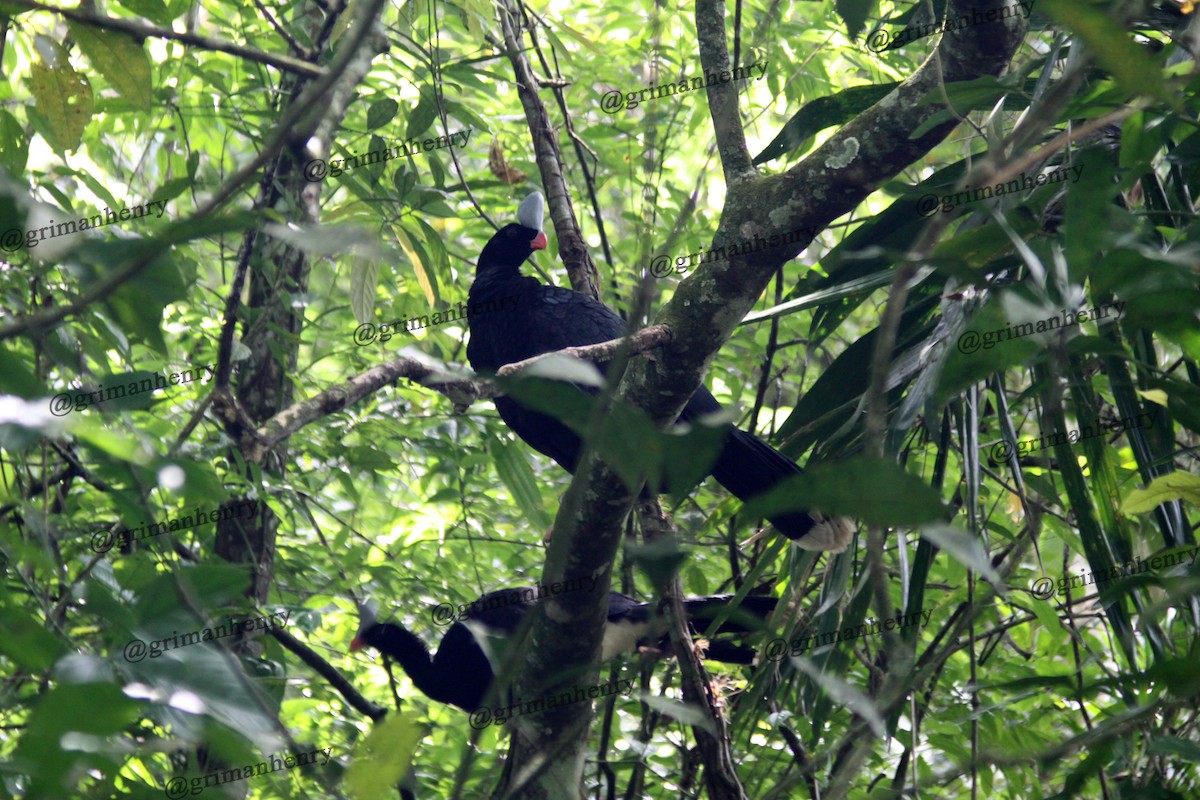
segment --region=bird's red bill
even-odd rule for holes
[[[355,637],[350,644],[349,649],[350,652],[354,652],[362,648],[364,645],[363,641],[359,637]]]
[[[546,249],[548,242],[545,232],[539,231],[530,244],[533,249],[537,250]]]

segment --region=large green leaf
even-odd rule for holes
[[[888,526],[914,526],[948,519],[953,512],[943,505],[940,498],[927,484],[890,462],[859,457],[835,464],[822,464],[783,482],[746,505],[745,514],[759,517],[768,517],[782,512],[800,510],[818,510],[828,515],[841,515],[861,520],[866,523]]]
[[[92,88],[86,77],[78,73],[68,65],[52,68],[38,62],[30,67],[30,89],[35,101],[37,111],[47,123],[40,131],[55,149],[62,151],[73,151],[79,146],[85,128],[92,118],[93,104]]]
[[[1177,471],[1156,478],[1144,489],[1134,489],[1122,503],[1121,512],[1129,514],[1145,513],[1164,503],[1174,500],[1184,500],[1193,505],[1200,506],[1200,477],[1187,472]]]
[[[73,37],[95,68],[109,81],[119,94],[127,100],[137,109],[144,112],[150,111],[153,100],[153,84],[150,60],[142,45],[126,33],[98,28],[71,21],[69,25]]]

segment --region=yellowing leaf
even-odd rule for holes
[[[378,262],[373,259],[364,257],[354,257],[351,272],[351,293],[350,297],[351,307],[357,322],[361,324],[371,320],[374,306],[378,279]]]
[[[416,748],[425,732],[422,726],[402,714],[394,713],[389,715],[381,722],[376,724],[368,736],[360,742],[343,780],[343,787],[347,794],[356,800],[371,800],[394,795],[393,788],[409,768]]]
[[[420,257],[412,245],[407,233],[402,227],[392,225],[398,244],[412,263],[417,280],[426,297],[427,301],[431,306],[437,301],[433,288]]]
[[[153,99],[150,61],[142,45],[131,36],[120,32],[103,30],[77,23],[71,22],[69,26],[73,37],[94,68],[104,76],[116,91],[138,109],[145,112],[150,111]]]
[[[1141,397],[1149,401],[1157,404],[1165,408],[1168,407],[1168,396],[1165,391],[1158,389],[1152,389],[1150,390],[1137,390],[1137,394]]]
[[[1177,471],[1156,478],[1146,488],[1132,491],[1122,504],[1121,511],[1127,514],[1143,513],[1152,510],[1162,503],[1181,499],[1200,507],[1200,477],[1186,472]]]
[[[68,65],[52,68],[36,62],[31,68],[30,79],[30,89],[35,101],[36,110],[45,118],[49,127],[44,133],[54,148],[64,152],[76,149],[81,141],[83,131],[92,117],[93,107],[93,92],[86,77],[78,73]]]

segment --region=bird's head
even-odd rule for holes
[[[480,254],[479,267],[484,268],[495,266],[517,268],[531,256],[534,250],[546,249],[548,239],[542,229],[544,214],[544,199],[541,193],[535,190],[520,204],[517,214],[518,223],[509,223],[494,234]]]
[[[357,605],[360,622],[359,628],[349,647],[350,652],[355,652],[368,644],[365,638],[368,634],[368,629],[372,628],[377,622],[378,610],[378,605],[370,600]]]

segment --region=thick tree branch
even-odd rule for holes
[[[1011,21],[968,28],[943,38],[934,55],[908,81],[835,134],[824,146],[784,175],[761,177],[740,167],[737,142],[722,141],[721,156],[729,180],[727,201],[714,245],[729,246],[807,230],[801,242],[753,250],[725,261],[708,262],[683,281],[656,319],[675,334],[655,363],[637,359],[616,390],[619,397],[645,410],[661,425],[672,421],[700,383],[712,357],[759,297],[774,271],[804,248],[818,229],[855,208],[880,183],[923,156],[954,129],[956,121],[941,123],[914,141],[909,135],[943,107],[924,98],[942,83],[1000,74],[1022,40],[1023,22]],[[543,581],[556,581],[566,574],[600,574],[600,586],[608,587],[621,536],[621,525],[636,494],[587,449],[558,514]],[[546,687],[564,670],[591,670],[606,611],[608,597],[578,593],[551,599],[530,632],[519,689]],[[518,759],[546,750],[546,744],[578,736],[578,723],[590,713],[590,708],[565,707],[526,720],[514,730],[513,756]],[[707,66],[728,64],[724,33],[713,35],[723,12],[715,0],[699,0],[696,13],[702,60]],[[535,798],[577,796],[579,787],[569,785],[571,773],[565,765],[555,776],[558,787],[548,780],[536,787],[526,787],[512,796]],[[952,0],[948,14],[996,11],[1010,0]],[[727,124],[728,106],[725,93],[710,94],[715,119]]]
[[[538,82],[520,45],[519,32],[519,11],[510,0],[497,0],[497,10],[504,36],[504,43],[516,77],[519,96],[524,108],[545,193],[548,202],[560,253],[574,290],[600,299],[598,271],[579,228],[562,168],[562,159],[557,137],[545,107],[537,93]]]
[[[611,340],[591,345],[565,348],[561,350],[544,354],[503,366],[496,374],[500,377],[507,377],[529,368],[551,357],[567,356],[597,363],[607,362],[615,358],[622,348],[628,348],[629,354],[640,354],[664,345],[671,341],[672,333],[667,326],[655,325],[642,328],[628,338]]]
[[[294,404],[274,415],[257,428],[251,428],[243,447],[243,455],[252,463],[260,463],[270,450],[308,424],[330,414],[338,412],[396,380],[406,378],[445,394],[461,410],[478,401],[501,395],[492,380],[479,377],[457,376],[438,366],[412,357],[402,356],[371,368],[306,400]],[[672,333],[664,326],[652,326],[641,330],[628,339],[613,340],[583,347],[572,347],[503,366],[497,373],[501,378],[514,375],[553,357],[566,356],[599,363],[613,359],[624,344],[634,353],[643,353],[669,343]],[[218,395],[214,407],[225,421],[245,425],[246,419],[231,402],[232,398]]]
[[[707,87],[707,95],[719,152],[727,183],[731,185],[737,180],[757,175],[747,145],[739,111],[739,94],[736,81],[715,81]],[[701,62],[706,74],[720,75],[730,71],[729,53],[726,47],[725,4],[722,0],[697,0],[695,15]]]

